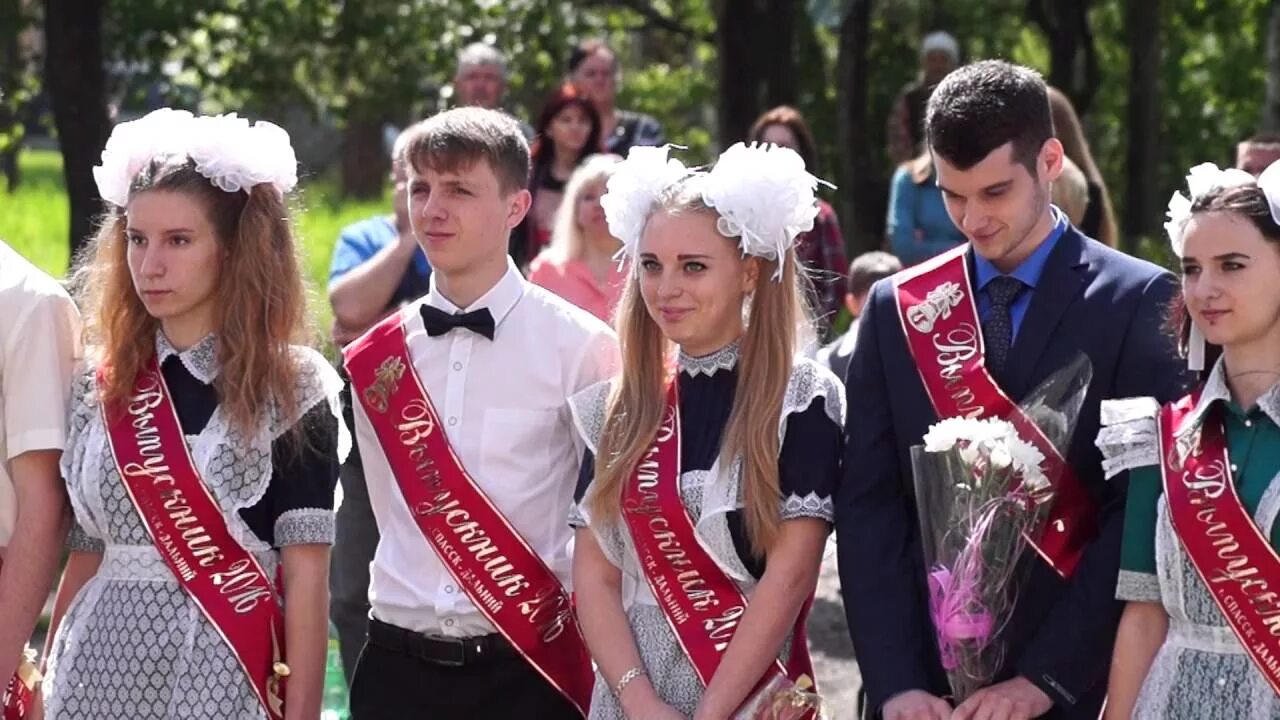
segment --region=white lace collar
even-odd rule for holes
[[[211,385],[219,374],[220,366],[216,354],[216,344],[215,335],[209,334],[185,351],[178,351],[161,330],[156,330],[156,344],[157,362],[162,365],[170,356],[177,356],[183,365],[194,378],[206,385]]]
[[[1231,402],[1231,393],[1226,381],[1225,359],[1220,357],[1211,371],[1195,407],[1179,429],[1178,435],[1191,428],[1199,426],[1208,410],[1216,401]],[[1280,426],[1280,382],[1276,382],[1258,398],[1257,405],[1272,422]]]
[[[691,376],[704,375],[710,376],[721,370],[731,370],[735,368],[741,353],[741,340],[739,339],[720,349],[710,354],[696,357],[687,354],[681,349],[678,356],[678,365],[681,371]]]

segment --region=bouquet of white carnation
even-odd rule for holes
[[[999,637],[1015,601],[1015,568],[1050,507],[1055,479],[1046,476],[1045,454],[1004,418],[947,418],[932,426],[923,438],[924,445],[912,448],[914,485],[928,576],[930,610],[943,665],[957,703],[991,683],[1005,652]],[[1081,356],[1046,380],[1018,408],[1064,456],[1091,377],[1091,367],[1086,356]]]

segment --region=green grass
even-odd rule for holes
[[[69,204],[64,188],[61,155],[50,151],[23,151],[18,158],[23,181],[19,189],[11,195],[0,189],[0,237],[27,258],[50,274],[60,276],[65,273],[68,260]]]
[[[63,276],[68,268],[68,201],[63,180],[61,155],[54,151],[24,150],[18,158],[24,181],[16,193],[8,194],[0,188],[0,238],[39,267],[57,277]],[[303,270],[313,291],[312,314],[320,334],[326,337],[332,316],[325,293],[332,249],[341,229],[346,225],[376,214],[390,212],[390,192],[380,201],[356,202],[341,200],[333,182],[323,178],[308,182],[297,194],[294,217],[303,258]]]

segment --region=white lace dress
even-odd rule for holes
[[[266,716],[230,649],[179,585],[153,546],[127,494],[111,458],[91,369],[78,379],[73,392],[70,435],[61,466],[76,518],[70,543],[74,549],[104,552],[99,571],[73,599],[52,646],[43,693],[48,720],[127,718],[131,720],[218,719],[257,720]],[[277,441],[297,420],[275,417],[249,438],[235,429],[217,408],[198,433],[186,437],[200,475],[221,507],[232,536],[253,553],[272,577],[276,571],[280,545],[333,542],[333,492],[337,467],[351,443],[339,415],[338,394],[342,382],[324,358],[310,349],[294,348],[302,369],[297,392],[304,417],[324,419],[325,431],[306,431],[306,438],[328,449],[314,477],[287,477],[273,470],[273,456],[281,458]],[[212,336],[180,354],[158,334],[157,350],[181,417],[185,406],[174,381],[210,385],[219,370]],[[266,517],[267,530],[252,528],[243,515]],[[298,506],[309,492],[313,507]]]
[[[1141,688],[1133,717],[1142,720],[1280,720],[1280,701],[1239,642],[1186,555],[1170,521],[1168,505],[1162,491],[1156,433],[1157,404],[1151,397],[1102,402],[1102,429],[1098,439],[1108,477],[1129,470],[1129,486],[1117,597],[1125,601],[1162,603],[1169,617],[1168,633]],[[1280,385],[1260,398],[1257,409],[1247,415],[1231,405],[1220,362],[1211,374],[1193,417],[1198,422],[1212,405],[1223,404],[1233,471],[1242,499],[1260,528],[1275,541],[1277,517],[1280,513],[1280,428]]]
[[[736,461],[726,470],[718,460],[720,439],[732,406],[739,348],[736,344],[704,358],[680,357],[679,386],[682,430],[681,491],[684,504],[696,522],[697,536],[719,565],[749,598],[765,566],[749,552],[739,510],[742,506],[741,463]],[[570,523],[576,527],[591,527],[606,557],[622,571],[622,599],[648,678],[664,701],[686,716],[692,716],[705,689],[675,637],[641,573],[638,557],[624,526],[592,523],[583,501],[593,476],[592,460],[604,421],[608,382],[586,388],[570,400],[575,422],[589,449],[576,495],[578,503],[570,512]],[[782,445],[780,449],[780,512],[783,520],[810,517],[833,521],[833,492],[838,481],[845,407],[843,386],[828,369],[808,359],[799,359],[792,373],[778,426]],[[597,674],[590,714],[592,720],[620,720],[625,717],[608,684]],[[789,642],[778,655],[785,660],[790,646]]]

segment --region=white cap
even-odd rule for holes
[[[960,50],[958,41],[950,34],[944,31],[936,31],[925,36],[922,42],[920,52],[922,57],[934,51],[941,51],[946,53],[955,61],[959,61]]]

